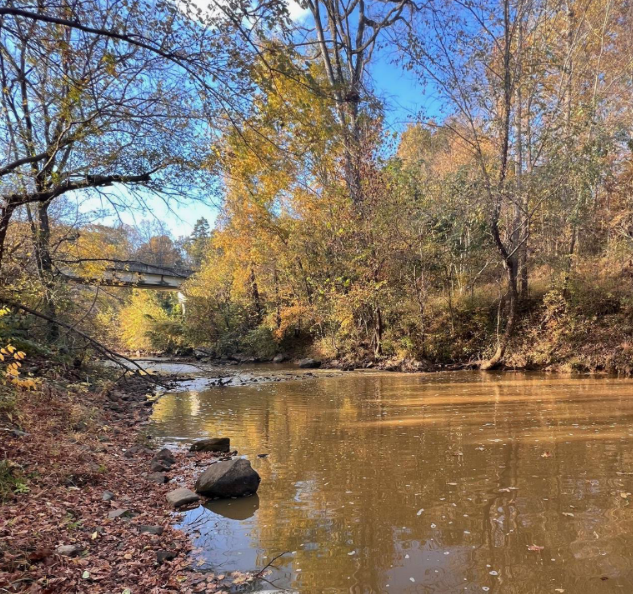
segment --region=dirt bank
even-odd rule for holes
[[[34,392],[22,392],[10,410],[5,410],[0,421],[0,486],[3,503],[0,507],[0,589],[5,592],[89,593],[214,592],[253,579],[252,575],[238,573],[222,575],[204,574],[195,571],[192,545],[187,535],[171,526],[178,518],[166,500],[166,493],[180,486],[192,487],[196,477],[214,454],[173,451],[174,464],[165,473],[169,481],[163,485],[149,466],[156,452],[144,429],[152,410],[153,387],[138,377],[114,383],[105,377],[91,383],[54,378],[49,374]]]

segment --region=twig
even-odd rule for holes
[[[107,359],[124,368],[129,371],[133,371],[142,377],[157,385],[163,385],[150,375],[144,368],[134,361],[110,349],[92,337],[68,324],[23,305],[4,298],[0,297],[0,302],[8,306],[25,312],[60,326],[78,335],[88,342],[100,353]],[[127,362],[135,369],[131,369],[124,364],[121,360]]]
[[[267,583],[274,587],[275,589],[280,591],[283,592],[287,592],[296,593],[296,591],[290,590],[282,587],[267,579],[263,577],[258,578],[258,579]]]
[[[266,570],[267,569],[279,558],[289,553],[289,551],[285,551],[276,556],[264,567],[258,572],[254,575],[254,578],[257,579],[262,578],[263,575]]]

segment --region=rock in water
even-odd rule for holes
[[[195,486],[197,492],[210,498],[222,498],[241,497],[256,493],[261,479],[259,475],[251,466],[250,461],[243,459],[237,459],[210,465],[198,479]]]
[[[313,369],[318,368],[321,366],[321,362],[317,360],[311,358],[307,358],[299,361],[299,366],[300,368],[309,369]]]
[[[174,507],[179,507],[193,503],[197,502],[199,498],[194,492],[189,489],[185,488],[179,488],[173,491],[172,491],[166,495],[168,502]]]
[[[199,452],[229,452],[230,446],[230,438],[208,438],[210,439],[205,439],[194,442],[190,447],[190,451]]]
[[[280,353],[281,354],[277,354],[273,359],[273,362],[276,363],[282,363],[288,360],[288,359],[287,355]]]

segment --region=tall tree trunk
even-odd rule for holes
[[[15,205],[9,203],[0,210],[0,271],[2,266],[5,249],[6,238],[11,218],[15,209]]]
[[[516,323],[518,311],[518,301],[519,297],[517,284],[518,272],[518,258],[515,254],[506,260],[505,266],[507,283],[506,306],[507,311],[506,318],[506,324],[503,333],[498,336],[496,350],[493,356],[488,360],[482,363],[480,367],[483,370],[491,370],[497,368],[501,363],[513,334]]]
[[[56,318],[55,294],[55,282],[51,252],[50,247],[50,223],[48,211],[50,202],[39,203],[37,210],[37,218],[32,225],[32,229],[34,229],[34,240],[36,260],[39,275],[44,288],[44,303],[43,308],[45,313],[51,318]],[[54,342],[59,336],[59,328],[57,324],[50,322],[47,325],[47,339]]]
[[[516,75],[518,79],[517,89],[516,124],[516,158],[517,166],[516,170],[517,190],[516,208],[517,210],[516,221],[520,229],[517,234],[517,239],[521,242],[518,248],[518,265],[520,276],[520,298],[526,298],[528,291],[528,253],[527,249],[528,229],[528,200],[523,183],[524,161],[523,110],[522,76],[523,72],[523,17],[520,13],[518,27],[518,46],[517,71]],[[519,11],[522,7],[520,2]]]
[[[380,306],[376,306],[374,318],[375,318],[375,344],[374,353],[375,357],[380,357],[382,354],[383,323],[381,310]]]
[[[567,256],[567,260],[565,263],[565,269],[563,281],[563,297],[568,300],[569,296],[569,282],[573,266],[574,252],[575,254],[578,231],[576,222],[574,221],[572,225],[570,241]]]
[[[274,277],[275,299],[275,305],[276,311],[275,318],[276,328],[279,329],[282,323],[281,310],[281,302],[279,294],[279,283],[278,279],[277,266],[275,262],[274,271]]]
[[[519,267],[520,271],[520,295],[523,300],[528,296],[529,286],[528,252],[527,245],[528,247],[528,230],[525,228],[525,236],[519,250],[519,259],[520,263]]]
[[[514,220],[507,245],[502,238],[499,225],[503,204],[511,204],[507,192],[507,179],[510,151],[510,140],[512,125],[512,101],[514,93],[514,84],[512,76],[511,47],[511,31],[513,27],[510,18],[510,0],[504,0],[504,44],[503,67],[503,117],[501,123],[502,136],[501,140],[500,163],[498,186],[492,197],[494,201],[490,219],[490,231],[503,263],[506,272],[507,288],[506,300],[507,304],[507,318],[504,333],[497,338],[497,350],[490,359],[481,363],[480,368],[484,370],[494,369],[500,365],[514,330],[517,316],[518,288],[517,284],[520,241],[520,210],[515,199]]]
[[[251,296],[253,304],[256,314],[256,319],[258,324],[260,323],[263,317],[263,309],[261,299],[257,282],[253,266],[251,267],[249,280],[250,282]]]

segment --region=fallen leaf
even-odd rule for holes
[[[545,547],[533,544],[532,545],[528,545],[528,550],[533,551],[540,551],[544,549]]]

